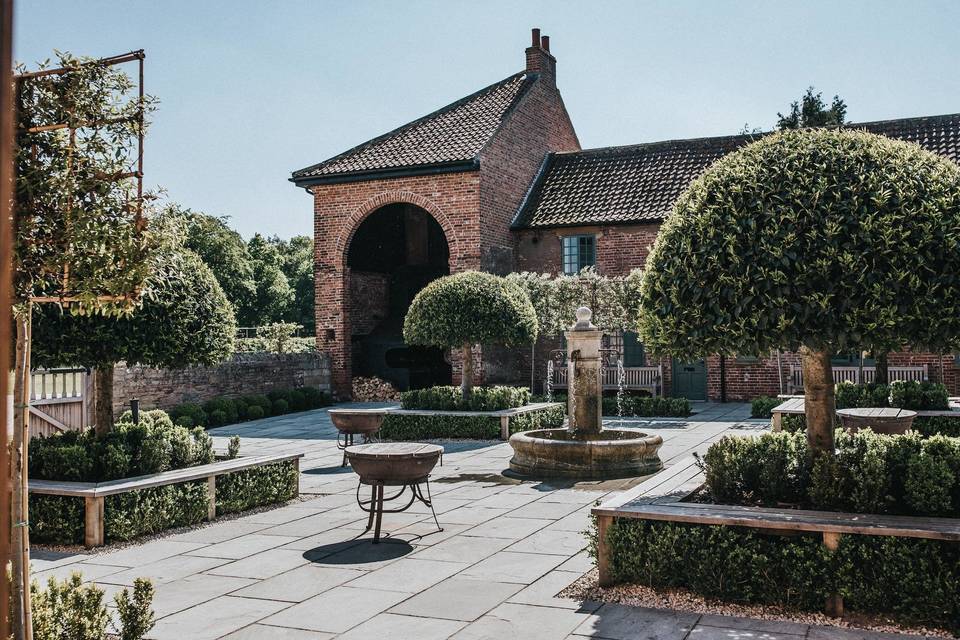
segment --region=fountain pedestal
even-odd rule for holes
[[[509,464],[512,471],[525,475],[539,477],[561,477],[581,479],[606,479],[648,475],[664,467],[658,455],[663,438],[631,429],[602,429],[602,357],[601,344],[603,332],[590,322],[592,312],[581,306],[576,313],[577,321],[566,334],[568,349],[568,428],[531,431],[514,434],[509,441],[515,453]]]

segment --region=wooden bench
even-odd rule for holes
[[[695,459],[689,458],[670,467],[654,477],[593,509],[598,525],[598,565],[600,586],[611,586],[610,549],[606,542],[606,533],[614,518],[637,519],[717,526],[736,526],[777,533],[821,533],[825,547],[836,551],[842,535],[896,536],[960,542],[960,519],[867,514],[696,503],[681,501],[702,486],[705,478]],[[828,599],[825,609],[829,615],[842,616],[843,605],[841,595],[835,594]]]
[[[208,504],[207,521],[216,518],[216,477],[252,468],[293,460],[299,472],[299,461],[303,453],[250,456],[245,456],[211,463],[153,474],[97,483],[41,480],[29,479],[29,493],[83,498],[85,502],[85,528],[84,543],[87,548],[103,545],[105,541],[104,530],[104,497],[140,490],[206,479],[208,490]]]
[[[440,416],[468,416],[472,417],[485,416],[500,419],[501,439],[508,440],[510,436],[510,430],[509,423],[512,418],[524,414],[551,408],[564,406],[562,402],[539,402],[513,408],[495,411],[465,411],[387,408],[383,410],[387,415]]]
[[[772,431],[776,432],[782,430],[782,420],[784,415],[805,415],[805,405],[803,396],[783,396],[787,398],[783,403],[771,410],[772,418]],[[916,412],[918,418],[927,417],[952,417],[960,419],[960,407],[955,406],[951,401],[951,405],[955,408],[948,410],[921,410]]]

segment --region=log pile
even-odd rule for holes
[[[390,383],[382,379],[375,377],[357,377],[352,379],[352,399],[356,402],[369,402],[400,401],[400,392]]]

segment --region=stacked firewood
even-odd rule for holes
[[[382,379],[375,377],[357,377],[352,379],[352,398],[354,402],[396,401],[400,399],[400,392],[390,383]]]

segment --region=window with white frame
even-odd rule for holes
[[[594,235],[576,235],[562,237],[562,249],[563,271],[565,275],[574,275],[579,273],[583,268],[596,265],[596,240]]]

